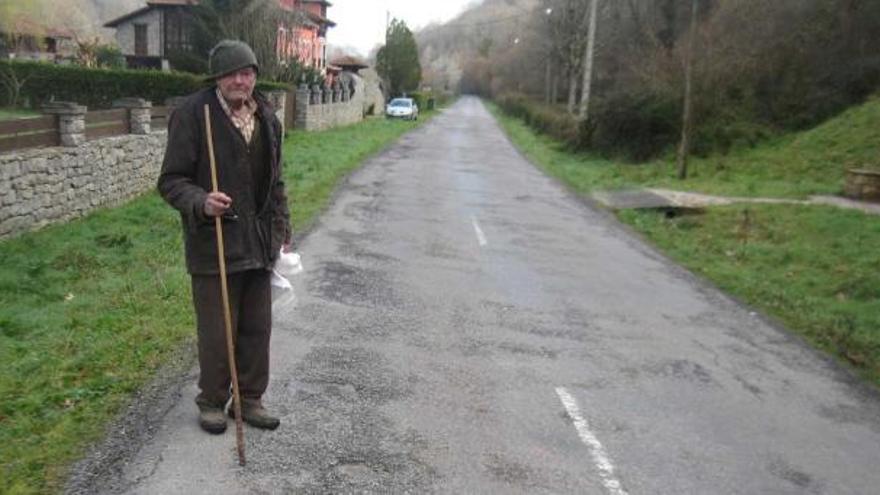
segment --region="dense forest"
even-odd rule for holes
[[[597,0],[592,73],[584,79],[591,0],[487,0],[446,25],[430,27],[418,34],[428,83],[501,99],[519,95],[531,102],[541,101],[566,108],[580,128],[572,139],[577,145],[594,146],[606,151],[619,151],[635,159],[647,159],[669,148],[680,133],[688,42],[693,32],[692,92],[696,151],[707,151],[752,142],[771,132],[812,126],[864,99],[880,86],[880,2],[869,0]],[[576,118],[586,79],[592,96],[590,119],[583,123]]]

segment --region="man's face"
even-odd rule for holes
[[[256,70],[252,67],[246,67],[217,79],[217,84],[221,93],[227,101],[235,105],[243,104],[252,94],[256,80]]]

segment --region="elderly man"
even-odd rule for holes
[[[229,401],[231,377],[226,347],[214,217],[222,217],[229,294],[244,421],[259,428],[275,429],[281,421],[264,410],[261,400],[269,381],[269,345],[271,330],[271,299],[270,274],[281,248],[288,249],[291,237],[288,206],[281,170],[281,126],[267,100],[254,90],[259,67],[256,57],[248,45],[239,41],[223,40],[210,52],[209,68],[214,85],[191,95],[175,108],[169,123],[167,146],[158,185],[159,192],[168,203],[180,212],[184,236],[186,265],[192,280],[192,293],[198,329],[199,384],[200,392],[196,399],[200,411],[199,424],[205,431],[217,434],[225,432],[227,424],[224,409]],[[220,193],[212,191],[204,108],[205,104],[209,106]]]

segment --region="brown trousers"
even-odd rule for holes
[[[260,399],[268,386],[269,374],[269,347],[271,332],[271,300],[270,271],[258,269],[228,275],[227,280],[240,390],[243,399]],[[192,291],[198,330],[198,349],[200,369],[199,387],[201,391],[196,400],[196,404],[222,408],[231,396],[231,374],[229,369],[220,279],[219,275],[212,276],[192,275]]]

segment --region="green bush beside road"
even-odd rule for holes
[[[0,243],[0,362],[4,363],[0,384],[0,493],[25,494],[60,491],[67,467],[96,439],[135,390],[145,383],[169,357],[194,341],[188,278],[185,272],[178,215],[154,193],[148,193],[124,206],[96,212],[84,218]],[[286,175],[295,230],[306,229],[325,206],[340,179],[374,153],[420,123],[374,119],[356,125],[318,133],[293,132],[285,144]]]
[[[738,205],[709,208],[705,214],[668,219],[662,214],[649,211],[623,211],[617,217],[637,230],[678,262],[742,300],[785,323],[788,328],[806,338],[811,344],[843,360],[873,383],[880,386],[880,260],[875,251],[880,242],[880,216],[825,206],[783,205]],[[585,153],[577,153],[555,139],[537,133],[518,118],[505,115],[499,107],[491,108],[511,139],[531,161],[583,196],[599,189],[658,187],[736,196],[763,196],[796,198],[818,193],[831,194],[841,192],[846,168],[875,163],[880,135],[880,100],[874,99],[808,131],[768,140],[752,148],[741,148],[726,156],[717,155],[691,160],[691,178],[684,181],[675,180],[675,167],[670,159],[639,165],[619,163]]]

